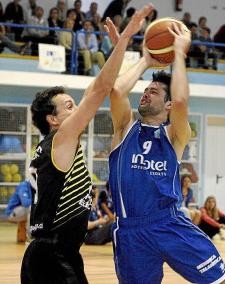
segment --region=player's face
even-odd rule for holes
[[[143,116],[152,115],[154,116],[159,114],[164,111],[165,111],[165,104],[166,86],[165,84],[158,82],[152,82],[144,91],[144,93],[140,100],[140,103],[138,109],[139,113]]]
[[[55,112],[55,116],[57,120],[59,125],[77,109],[77,107],[72,97],[66,94],[60,94],[54,97],[53,97],[52,101],[55,106],[56,111]]]

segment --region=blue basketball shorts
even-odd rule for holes
[[[181,212],[170,208],[161,217],[157,214],[156,218],[144,217],[118,219],[113,228],[113,241],[115,266],[118,279],[120,284],[156,284],[161,283],[163,276],[163,263],[165,262],[175,271],[189,281],[193,283],[205,284],[210,283],[218,284],[225,280],[225,267],[220,255],[210,239]]]

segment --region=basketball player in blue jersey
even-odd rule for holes
[[[135,14],[120,38],[111,55],[97,77],[85,92],[84,96],[79,105],[76,105],[72,97],[61,87],[51,88],[37,94],[31,106],[32,118],[34,123],[45,137],[38,145],[31,164],[31,173],[37,183],[33,182],[35,189],[31,211],[31,233],[34,239],[27,248],[23,260],[21,272],[21,284],[65,284],[81,284],[88,283],[84,271],[82,258],[79,252],[80,247],[83,242],[87,229],[88,218],[91,206],[91,181],[84,160],[80,142],[80,136],[90,121],[94,116],[99,106],[110,92],[114,84],[120,68],[125,50],[131,36],[138,32],[141,27],[146,16],[152,11],[153,7],[149,4]],[[109,18],[106,23],[109,29],[113,24]]]
[[[189,89],[185,67],[185,52],[190,44],[190,35],[174,24],[173,30],[169,30],[175,37],[174,46],[175,58],[172,77],[163,71],[153,74],[153,80],[146,88],[141,98],[138,110],[141,116],[140,120],[134,121],[128,96],[129,92],[146,69],[150,66],[162,66],[145,51],[143,56],[136,65],[118,78],[110,95],[114,134],[112,145],[113,149],[109,158],[110,177],[109,182],[117,219],[113,231],[115,263],[116,271],[120,284],[156,284],[161,283],[163,276],[163,263],[167,262],[170,267],[189,281],[193,283],[225,283],[225,267],[220,255],[208,237],[177,209],[182,200],[182,196],[179,175],[179,164],[185,147],[191,135],[191,131],[188,121],[188,109]],[[108,34],[114,42],[119,36],[113,27]]]

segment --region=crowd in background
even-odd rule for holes
[[[135,8],[132,7],[126,8],[131,0],[115,0],[111,1],[102,16],[98,13],[98,2],[92,2],[88,11],[82,11],[82,0],[75,0],[73,8],[68,8],[65,0],[58,0],[52,8],[48,12],[38,5],[37,0],[28,0],[26,6],[22,6],[19,0],[14,0],[6,6],[4,11],[0,1],[0,22],[8,22],[18,24],[28,24],[34,26],[72,29],[74,32],[83,31],[86,33],[79,33],[78,40],[78,47],[79,53],[78,57],[79,65],[78,70],[79,74],[90,75],[93,64],[97,64],[101,69],[113,49],[112,43],[107,35],[91,33],[94,31],[104,32],[104,24],[107,17],[112,19],[119,32],[123,31],[126,26],[135,12]],[[206,69],[217,69],[217,58],[225,58],[225,47],[220,47],[204,46],[205,42],[225,43],[225,24],[220,28],[212,39],[210,29],[207,25],[207,18],[203,16],[199,18],[198,23],[193,22],[189,12],[185,12],[182,19],[181,19],[191,31],[193,44],[188,54],[187,63],[187,67],[198,67]],[[71,33],[65,32],[50,31],[46,29],[24,28],[26,29],[0,26],[0,53],[6,47],[17,53],[26,54],[27,50],[30,50],[31,55],[38,55],[38,43],[42,43],[59,44],[65,47],[66,51],[68,66],[72,44],[72,37]],[[142,38],[132,38],[129,43],[128,50],[133,51],[142,52]],[[136,35],[143,36],[146,28],[149,24],[157,18],[158,14],[157,10],[155,10],[146,18],[142,30]],[[204,44],[195,44],[194,41],[199,41]],[[16,44],[15,41],[23,43],[20,45]]]

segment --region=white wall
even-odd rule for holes
[[[208,20],[208,26],[212,31],[212,35],[216,32],[221,25],[225,24],[225,0],[183,0],[183,12],[175,12],[174,8],[174,4],[175,0],[152,0],[151,2],[154,4],[159,13],[159,17],[172,16],[178,18],[182,18],[183,13],[187,11],[191,13],[192,17],[192,21],[198,22],[198,18],[202,16],[206,16]],[[49,15],[48,14],[48,10],[56,4],[57,0],[37,0],[38,5],[42,6],[45,10],[45,16]],[[99,11],[102,15],[107,6],[112,0],[95,0],[99,5]],[[129,5],[129,7],[132,6],[136,8],[140,8],[144,4],[150,2],[147,0],[132,0]],[[82,10],[86,12],[89,8],[90,4],[92,0],[82,0]],[[74,0],[67,0],[69,9],[73,6]],[[1,0],[4,8],[7,3],[11,2],[11,0]],[[27,3],[27,0],[21,0],[21,4]]]

